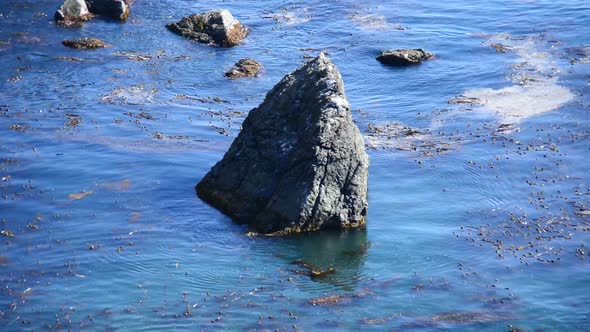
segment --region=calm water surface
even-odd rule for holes
[[[590,247],[589,104],[590,7],[586,1],[395,1],[137,1],[126,24],[96,19],[78,28],[61,28],[50,22],[58,1],[0,1],[0,229],[5,231],[0,243],[0,327],[1,331],[40,330],[357,330],[509,330],[509,326],[536,331],[590,330]],[[197,199],[193,188],[230,145],[248,111],[260,103],[271,86],[323,49],[329,54],[343,75],[355,119],[370,144],[369,210],[367,231],[314,234],[286,239],[247,237],[248,230]],[[230,49],[212,48],[182,39],[168,32],[163,25],[187,15],[220,7],[228,9],[252,30],[244,44]],[[541,89],[565,88],[572,97],[545,111],[546,94],[507,93],[516,102],[539,102],[536,116],[506,117],[477,105],[448,103],[468,89],[500,89],[522,85]],[[373,59],[385,48],[422,47],[437,54],[437,59],[412,68],[386,68]],[[244,56],[261,61],[265,69],[259,78],[229,81],[222,74]],[[104,49],[84,51],[62,47],[62,39],[97,37],[112,45]],[[334,268],[336,272],[323,278],[310,278],[294,260],[302,260],[321,269]],[[376,134],[374,128],[399,128],[407,125],[420,134]],[[501,54],[489,45],[500,42],[509,49]]]

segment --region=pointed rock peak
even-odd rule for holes
[[[317,63],[321,65],[332,65],[333,67],[333,63],[332,62],[326,54],[322,51],[318,56],[308,63],[308,64]]]
[[[336,72],[340,75],[338,70],[331,60],[326,56],[324,52],[321,52],[317,57],[309,61],[302,67],[299,69],[304,69],[308,71],[332,71]]]
[[[221,161],[217,163],[196,187],[199,197],[230,216],[238,222],[249,224],[262,233],[285,234],[331,228],[342,229],[364,227],[367,208],[367,184],[368,162],[362,135],[352,120],[349,103],[344,93],[344,84],[336,67],[324,54],[320,55],[284,78],[268,93],[263,103],[249,113],[243,124],[243,128]]]
[[[297,95],[304,95],[307,97],[318,101],[320,97],[324,100],[318,103],[327,103],[326,97],[333,98],[337,97],[346,104],[344,108],[348,109],[348,102],[345,95],[344,84],[340,72],[332,61],[322,52],[315,58],[309,61],[301,67],[285,77],[269,94],[269,96],[278,89],[286,89],[295,94],[297,90],[301,91]],[[314,109],[318,108],[310,107]]]

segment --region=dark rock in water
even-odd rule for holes
[[[133,0],[86,0],[89,9],[92,14],[103,16],[111,18],[115,20],[123,21],[127,19],[130,15],[129,6],[132,4]]]
[[[368,160],[362,135],[353,121],[341,76],[334,64],[325,55],[321,55],[285,77],[269,92],[261,105],[251,110],[243,124],[243,128],[221,161],[217,163],[196,187],[199,197],[233,218],[236,222],[249,224],[261,232],[277,235],[331,228],[340,229],[364,227],[367,210],[367,190]]]
[[[234,79],[248,77],[256,77],[262,68],[261,64],[254,60],[249,58],[245,58],[238,61],[230,70],[225,73],[225,76],[230,79]]]
[[[92,17],[92,15],[89,10],[85,1],[83,0],[65,0],[65,1],[55,14],[55,20],[62,24],[69,25],[88,20]]]
[[[388,65],[399,66],[406,66],[418,64],[423,61],[433,59],[434,55],[425,51],[422,49],[400,49],[398,50],[390,50],[382,52],[377,58],[377,60],[384,64]]]
[[[103,48],[107,46],[104,42],[98,39],[92,38],[81,38],[83,39],[75,40],[64,40],[62,43],[64,46],[77,49],[90,49]]]
[[[66,0],[55,15],[55,20],[60,23],[66,25],[71,25],[88,20],[94,15],[99,15],[122,21],[126,20],[130,16],[129,7],[133,2],[133,0]]]
[[[171,31],[186,38],[194,40],[201,43],[219,45],[217,46],[229,47],[237,45],[247,36],[248,29],[235,19],[229,11],[225,10],[215,10],[200,14],[196,14],[183,18],[179,22],[168,24],[166,27]]]

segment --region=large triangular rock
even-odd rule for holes
[[[236,222],[249,224],[264,233],[284,234],[330,228],[342,229],[364,227],[367,210],[367,186],[368,160],[362,135],[352,119],[349,103],[345,95],[343,82],[339,71],[327,57],[322,54],[287,76],[270,91],[261,105],[251,110],[243,124],[243,128],[221,161],[217,163],[196,187],[199,197],[233,218]]]

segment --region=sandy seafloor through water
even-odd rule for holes
[[[588,161],[590,154],[590,5],[585,1],[345,1],[137,1],[126,24],[96,18],[77,28],[63,28],[51,23],[58,1],[0,1],[0,277],[0,331],[51,330],[258,330],[315,331],[368,330],[558,331],[590,330],[590,179]],[[317,234],[287,238],[247,237],[248,230],[197,199],[193,187],[228,148],[249,110],[258,105],[275,83],[323,49],[341,70],[355,119],[366,140],[370,157],[369,206],[366,231]],[[166,30],[165,25],[187,15],[217,8],[226,8],[252,30],[244,44],[230,49],[214,48],[184,40]],[[435,59],[410,68],[385,67],[374,59],[383,49],[422,47],[436,55]],[[229,81],[222,73],[245,56],[261,61],[264,70],[258,78]],[[72,50],[61,45],[62,39],[98,37],[111,46],[96,50]],[[321,269],[334,268],[335,273],[322,278],[310,278],[295,261],[302,260]]]

